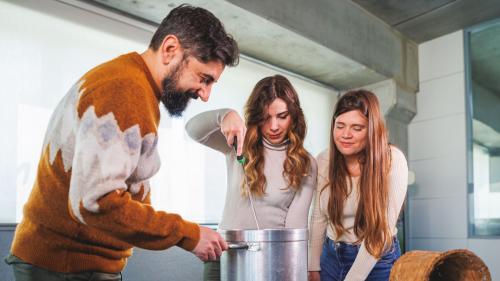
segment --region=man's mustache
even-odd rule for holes
[[[197,99],[199,98],[199,95],[195,92],[190,91],[185,93],[191,97],[191,98],[196,100]]]

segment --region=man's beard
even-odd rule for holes
[[[172,74],[168,76],[162,81],[163,91],[160,99],[163,104],[171,117],[181,117],[184,110],[185,110],[191,99],[197,99],[198,97],[197,93],[192,91],[182,91],[177,88],[177,79],[179,70],[177,69]]]

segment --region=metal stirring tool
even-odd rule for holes
[[[254,220],[257,227],[257,230],[260,230],[260,228],[256,214],[254,205],[253,198],[248,182],[246,174],[244,169],[244,165],[246,161],[246,159],[243,155],[239,155],[238,157],[237,155],[237,161],[241,164],[242,174],[243,172],[244,183],[246,190],[247,191],[251,207]],[[233,146],[236,152],[237,152],[237,138],[235,135],[233,142]]]

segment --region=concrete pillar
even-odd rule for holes
[[[339,0],[318,0],[313,3],[301,0],[275,0],[271,1],[253,0],[226,0],[231,3],[293,31],[333,51],[359,63],[368,69],[385,77],[375,82],[387,79],[394,79],[399,86],[412,92],[418,92],[418,49],[416,44],[382,21],[369,13],[358,5],[351,1]],[[351,88],[359,87],[375,81],[364,81],[358,78],[348,83],[331,83],[341,90]],[[331,71],[338,71],[342,64],[332,65]]]

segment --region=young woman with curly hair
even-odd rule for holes
[[[400,255],[399,243],[396,237],[397,232],[396,223],[406,195],[408,170],[407,163],[404,154],[397,148],[389,144],[387,132],[376,95],[363,89],[346,93],[338,100],[332,120],[330,148],[317,156],[318,168],[318,180],[310,226],[309,277],[310,281],[364,280],[376,281],[389,280],[390,271],[394,262]]]
[[[245,123],[234,110],[224,109],[205,112],[193,117],[186,125],[187,132],[195,140],[224,154],[226,158],[228,183],[225,203],[222,219],[219,225],[219,229],[257,229],[248,196],[248,189],[251,192],[260,228],[307,228],[308,213],[315,187],[317,169],[315,160],[303,146],[306,130],[306,123],[296,91],[288,80],[279,74],[261,79],[254,88],[245,106]],[[205,280],[219,280],[220,270],[218,261],[205,264]],[[237,160],[237,156],[243,152],[247,160],[243,167]],[[237,152],[232,148],[235,135],[239,140]]]

